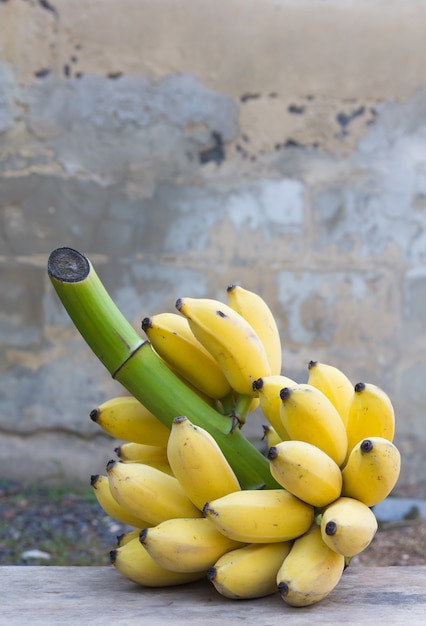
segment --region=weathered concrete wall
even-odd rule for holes
[[[404,459],[400,485],[410,489],[424,478],[426,451],[424,412],[426,395],[426,1],[370,1],[184,0],[86,0],[11,0],[0,2],[0,338],[1,348],[0,409],[0,476],[6,478],[87,481],[90,473],[102,472],[114,446],[87,417],[90,409],[120,390],[87,349],[67,318],[46,276],[46,261],[51,250],[66,244],[87,253],[117,304],[138,330],[143,316],[173,308],[176,297],[188,295],[224,298],[227,284],[237,282],[262,294],[275,312],[283,339],[285,372],[305,382],[308,361],[315,358],[342,367],[352,380],[376,382],[390,394],[397,411],[397,441]],[[259,437],[261,421],[248,426],[253,437]]]

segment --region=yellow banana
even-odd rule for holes
[[[289,554],[285,557],[276,578],[279,593],[284,601],[291,606],[299,607],[311,605],[325,598],[337,585],[343,573],[345,564],[345,557],[328,547],[324,542],[321,536],[321,528],[314,523],[307,533],[295,540]]]
[[[248,406],[247,413],[249,413],[256,410],[259,407],[260,403],[259,398],[257,397],[252,397]]]
[[[135,528],[135,529],[125,532],[117,536],[117,547],[123,546],[124,545],[128,543],[132,540],[136,538],[137,539],[139,539],[140,533],[142,529],[143,528]]]
[[[116,438],[131,442],[143,443],[149,445],[166,445],[170,431],[166,426],[137,400],[132,396],[119,396],[108,400],[95,409],[91,411],[90,418],[110,435]]]
[[[308,365],[308,372],[309,374],[307,383],[317,388],[324,393],[336,408],[340,415],[344,424],[347,425],[349,406],[353,398],[354,390],[354,386],[344,372],[337,367],[316,361],[310,361]]]
[[[107,463],[107,473],[111,492],[115,500],[124,508],[136,516],[146,519],[149,525],[153,525],[174,517],[200,517],[201,513],[187,497],[183,489],[176,478],[154,467],[140,463],[125,463],[113,460]]]
[[[377,531],[378,525],[376,518],[372,510],[365,504],[357,499],[346,497],[341,497],[325,508],[322,513],[321,524],[321,532],[323,541],[332,549],[344,556],[348,557],[352,557],[363,551],[372,541]]]
[[[252,386],[253,380],[270,374],[270,367],[265,349],[261,341],[249,323],[238,313],[226,304],[216,300],[199,298],[179,298],[176,303],[176,308],[188,319],[191,329],[196,337],[217,361],[230,385],[237,393],[250,396],[257,395]]]
[[[136,461],[149,464],[158,463],[166,464],[168,462],[167,455],[167,445],[157,446],[131,442],[127,442],[114,449],[118,457],[124,461]]]
[[[262,439],[266,439],[266,445],[268,450],[273,446],[278,444],[282,442],[282,439],[278,433],[272,425],[268,424],[263,426],[264,434]]]
[[[280,374],[282,365],[282,350],[279,332],[275,318],[269,306],[263,298],[259,295],[238,285],[233,284],[227,287],[228,305],[240,314],[252,327],[257,334],[264,346],[270,366],[271,374]]]
[[[280,391],[281,403],[280,413],[283,424],[291,439],[305,441],[318,447],[331,457],[339,467],[344,462],[347,451],[347,437],[345,427],[337,410],[328,398],[316,387],[306,384],[298,384],[292,387],[285,387]]]
[[[401,466],[401,456],[397,447],[387,439],[382,437],[368,437],[354,446],[342,471],[342,495],[358,499],[369,507],[376,505],[389,495],[396,484],[399,477]]]
[[[110,489],[108,477],[103,475],[96,474],[91,476],[91,488],[104,512],[117,521],[139,529],[141,529],[150,524],[145,519],[133,514],[117,502],[113,496]]]
[[[160,567],[141,544],[137,536],[130,541],[110,551],[110,561],[122,576],[137,584],[148,587],[163,587],[183,584],[197,580],[206,575],[199,572],[193,573],[172,572]]]
[[[379,387],[370,383],[357,383],[354,388],[353,398],[349,408],[347,425],[346,427],[348,439],[348,454],[357,443],[366,438],[377,436],[393,441],[395,429],[395,419],[394,410],[389,396]]]
[[[147,461],[147,462],[143,461],[131,460],[124,460],[120,459],[120,462],[127,464],[141,464],[148,465],[158,470],[171,476],[173,476],[173,473],[171,469],[169,464],[166,462]]]
[[[282,422],[280,415],[282,401],[279,394],[282,388],[295,386],[297,384],[294,380],[282,375],[272,375],[260,378],[254,381],[253,386],[254,390],[258,393],[261,410],[271,425],[278,433],[282,440],[288,440],[290,437]]]
[[[270,448],[267,455],[270,462],[270,470],[273,477],[288,491],[302,500],[316,507],[323,507],[338,498],[341,492],[342,484],[342,475],[339,466],[324,452],[314,445],[303,441],[292,440],[282,442]]]
[[[217,362],[198,340],[194,335],[190,327],[187,319],[175,313],[164,312],[145,318],[142,322],[142,328],[155,350],[165,362],[171,366],[173,370],[207,396],[211,398],[219,399],[227,395],[231,390],[230,386]]]
[[[312,506],[302,501],[283,489],[272,489],[268,490],[247,490],[234,492],[206,504],[203,511],[205,516],[215,524],[222,533],[234,540],[246,543],[269,543],[286,541],[294,538],[305,532],[310,526],[314,517],[314,510]]]
[[[241,547],[242,543],[230,539],[221,533],[215,525],[207,518],[174,518],[165,521],[154,527],[143,529],[140,534],[140,541],[155,561],[161,566],[169,570],[179,572],[204,572],[216,562],[218,558],[230,550]]]
[[[173,422],[167,448],[168,461],[175,477],[191,502],[198,508],[202,510],[206,502],[217,498],[240,489],[238,479],[216,441],[206,430],[198,426],[193,425],[186,416],[178,416]]]
[[[185,379],[179,371],[163,359],[156,352],[152,346],[151,347],[154,352],[166,367],[182,382],[192,391],[196,394],[208,404],[216,408],[220,401],[216,399],[210,397],[203,393],[199,388],[192,384],[189,380]]]
[[[167,446],[155,446],[131,442],[127,442],[114,449],[115,452],[122,462],[127,463],[143,463],[156,468],[168,474],[173,475],[173,473],[167,459]]]
[[[207,577],[221,595],[233,599],[252,599],[266,596],[276,592],[276,581],[277,573],[284,559],[289,552],[292,545],[292,541],[264,544],[252,544],[229,551],[219,558],[213,567],[209,568],[207,572]]]

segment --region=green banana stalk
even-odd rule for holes
[[[55,249],[50,255],[47,268],[50,280],[65,309],[82,337],[112,376],[116,380],[165,424],[170,429],[175,416],[185,415],[192,423],[205,429],[214,437],[234,471],[243,489],[264,488],[279,488],[278,484],[271,475],[268,460],[248,441],[239,428],[235,428],[232,420],[217,411],[206,403],[169,370],[153,350],[150,343],[142,338],[122,314],[107,292],[91,263],[83,254],[69,247]]]

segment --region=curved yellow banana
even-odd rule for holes
[[[316,507],[323,507],[338,498],[341,492],[342,484],[342,475],[339,466],[324,452],[312,444],[302,441],[293,440],[282,442],[270,448],[268,454],[271,474],[286,490],[302,500]]]
[[[107,463],[107,474],[112,495],[119,504],[134,515],[146,519],[151,526],[174,517],[200,517],[201,513],[187,497],[183,489],[176,478],[149,465],[140,463],[125,463],[113,460]]]
[[[119,396],[108,400],[95,409],[91,411],[90,418],[100,427],[113,437],[127,441],[141,443],[149,445],[166,445],[170,431],[166,426],[137,400],[132,396]]]
[[[245,490],[232,493],[210,502],[206,504],[203,511],[205,516],[215,524],[221,532],[232,539],[246,543],[269,543],[286,541],[294,538],[304,533],[310,526],[314,518],[314,510],[312,506],[302,501],[283,489],[271,489],[269,490]]]
[[[259,398],[257,397],[251,397],[248,405],[247,412],[248,413],[255,411],[259,406],[260,404]],[[238,397],[237,395],[237,399],[238,401]]]
[[[140,534],[140,541],[155,561],[161,566],[169,570],[179,572],[204,572],[216,562],[218,558],[230,550],[241,547],[242,543],[230,539],[221,533],[211,521],[206,518],[175,518],[164,521],[160,524],[150,528],[143,529]]]
[[[348,441],[348,454],[356,444],[367,437],[371,437],[378,436],[393,441],[395,430],[395,418],[393,406],[389,397],[381,388],[370,383],[357,383],[354,388],[353,398],[349,408],[347,426],[346,426]]]
[[[280,414],[283,424],[291,439],[305,441],[318,447],[331,457],[339,467],[344,462],[347,451],[347,437],[344,425],[337,410],[327,397],[319,390],[311,385],[305,384],[298,384],[292,387],[286,387],[280,391],[281,403]]]
[[[132,442],[128,442],[123,444],[114,449],[114,450],[119,458],[125,461],[136,461],[149,464],[158,463],[166,464],[168,462],[167,455],[167,445],[157,446]]]
[[[217,405],[221,403],[219,400],[209,397],[187,379],[184,378],[180,372],[169,363],[162,359],[159,354],[155,352],[154,348],[152,348],[158,357],[169,370],[182,382],[192,391],[196,394],[208,404],[217,408]]]
[[[91,480],[90,484],[99,504],[106,514],[117,521],[139,529],[141,529],[150,524],[144,519],[133,514],[125,508],[120,505],[114,498],[111,493],[107,476],[97,474],[91,476]]]
[[[259,397],[260,407],[264,415],[274,429],[275,429],[282,440],[288,440],[290,437],[282,422],[280,415],[282,401],[280,397],[280,392],[282,388],[295,386],[297,383],[292,379],[282,375],[272,375],[260,378],[254,381],[253,386]]]
[[[289,552],[293,541],[287,541],[270,544],[251,544],[226,552],[207,572],[207,578],[221,595],[233,599],[252,599],[267,596],[276,592],[276,579],[277,573],[284,559]]]
[[[217,362],[201,343],[196,338],[190,327],[187,319],[176,313],[164,312],[145,318],[142,322],[142,327],[152,345],[161,358],[185,379],[207,396],[216,399],[224,398],[231,390],[230,386]]]
[[[215,499],[241,489],[238,480],[232,468],[214,438],[203,428],[193,425],[186,416],[178,416],[173,422],[167,448],[167,455],[170,466],[181,487],[191,502],[198,508],[202,510],[207,501]]]
[[[213,299],[193,298],[179,298],[176,303],[176,308],[188,319],[192,332],[216,360],[220,366],[231,387],[239,394],[252,396],[257,395],[252,386],[253,380],[270,374],[270,366],[263,344],[249,323],[238,313],[226,304]]]
[[[205,573],[186,573],[169,571],[159,566],[141,544],[137,536],[130,541],[110,551],[110,561],[123,577],[137,584],[148,587],[163,587],[183,584],[197,580],[205,576]]]
[[[129,542],[135,538],[139,540],[140,533],[142,529],[143,528],[135,528],[135,529],[125,532],[117,536],[117,547],[123,546],[124,545]]]
[[[279,332],[275,318],[269,306],[263,298],[259,295],[238,285],[233,284],[227,287],[228,305],[240,314],[251,326],[257,334],[264,346],[270,366],[271,374],[280,374],[282,365],[282,350]]]
[[[172,470],[168,462],[167,455],[167,446],[155,446],[130,442],[126,442],[114,449],[114,450],[121,461],[125,463],[143,463],[156,468],[168,474],[173,475]]]
[[[326,597],[337,585],[343,573],[345,564],[345,557],[331,549],[325,544],[321,536],[321,531],[319,525],[313,524],[307,533],[295,540],[289,554],[285,557],[276,579],[279,593],[284,601],[291,606],[299,607],[312,605]]]
[[[263,427],[264,434],[262,439],[266,439],[266,445],[268,450],[272,447],[282,442],[282,439],[278,433],[275,429],[271,424],[261,426]]]
[[[354,386],[344,372],[337,367],[316,361],[310,361],[308,365],[308,372],[309,374],[307,383],[317,388],[324,393],[336,408],[340,415],[345,426],[347,425],[349,407],[353,397],[354,391]]]
[[[342,495],[358,499],[369,507],[376,505],[389,495],[396,484],[399,477],[401,466],[401,456],[397,447],[384,437],[368,437],[354,446],[342,471]]]
[[[365,504],[357,499],[346,497],[341,497],[325,508],[322,513],[321,524],[321,532],[323,541],[333,550],[347,557],[352,557],[360,553],[371,543],[378,529],[378,525],[377,520],[372,510]]]

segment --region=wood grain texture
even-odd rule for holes
[[[307,608],[291,608],[284,603],[278,594],[257,600],[235,601],[221,597],[208,582],[204,581],[167,589],[144,589],[128,581],[112,568],[98,567],[0,566],[0,587],[2,591],[1,623],[15,626],[26,624],[48,626],[52,625],[85,624],[104,626],[109,623],[120,625],[135,623],[153,626],[170,624],[177,626],[207,622],[209,626],[240,623],[268,626],[288,618],[290,625],[304,625],[312,621],[323,625],[341,623],[358,625],[369,624],[383,624],[402,625],[426,623],[426,567],[364,567],[356,565],[347,570],[336,589],[322,602]]]

